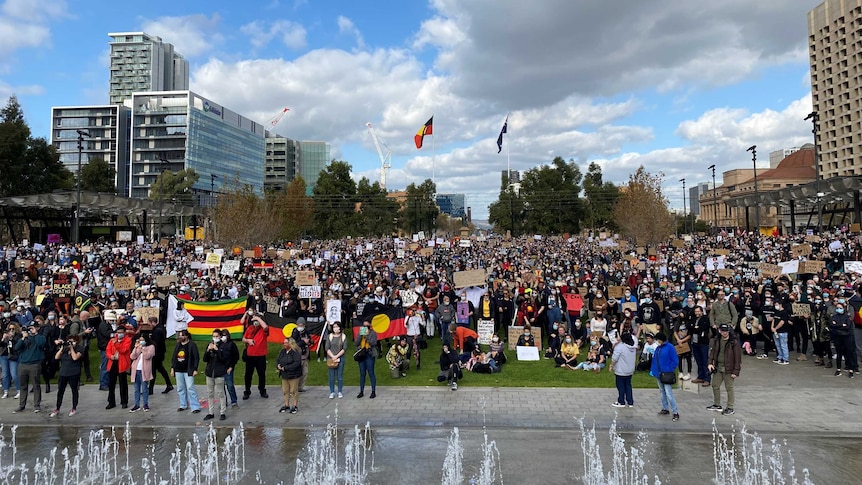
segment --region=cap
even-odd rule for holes
[[[306,323],[306,319],[303,317],[298,317],[296,321],[297,326],[298,325],[300,324],[305,325]]]
[[[719,331],[730,331],[731,329],[730,325],[726,324],[720,324],[718,328]]]

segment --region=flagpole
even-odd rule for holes
[[[436,146],[435,141],[436,137],[433,132],[431,136],[432,138],[432,182],[435,186],[435,194],[436,192],[436,179],[435,175],[436,153]]]

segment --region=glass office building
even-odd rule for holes
[[[193,189],[200,197],[200,204],[210,205],[213,189],[216,193],[223,184],[250,184],[259,193],[263,188],[265,157],[264,141],[265,131],[263,126],[191,91],[133,93],[132,97],[130,185],[129,197],[148,197],[150,186],[163,170],[194,169],[199,178]]]
[[[265,140],[266,154],[264,186],[264,191],[283,192],[287,186],[296,176],[300,153],[299,142],[267,131]]]
[[[307,183],[307,195],[312,195],[314,186],[315,186],[321,171],[325,170],[330,160],[330,145],[324,142],[316,141],[300,141],[300,156],[299,173]]]
[[[436,194],[436,202],[441,212],[452,217],[466,217],[465,208],[465,194]]]

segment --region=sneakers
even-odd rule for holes
[[[59,414],[59,410],[57,409],[55,409],[50,413],[49,417],[55,417]]]
[[[678,413],[674,413],[672,419],[673,422],[675,422],[679,421],[680,415]]]
[[[768,355],[764,353],[757,356],[756,358],[760,360],[768,359]]]
[[[666,415],[670,414],[670,411],[666,409],[663,409],[657,414],[662,415]]]
[[[836,376],[837,377],[842,375],[842,371],[840,370],[836,370],[834,374],[834,376]]]
[[[789,361],[785,360],[781,360],[779,363],[779,365],[789,365]]]
[[[612,405],[612,407],[618,408],[622,408],[626,407],[626,405],[622,403],[618,402],[613,402]]]
[[[401,377],[407,377],[407,374],[403,372],[400,373]]]
[[[130,409],[129,410],[130,413],[133,413],[141,409],[140,408],[137,404]]]
[[[458,385],[457,382],[453,382],[451,386],[451,390],[454,391],[456,391],[458,389]]]
[[[734,414],[734,410],[735,409],[727,407],[729,408],[724,409],[721,414],[724,415],[732,415]]]
[[[799,354],[796,359],[798,361],[806,361],[808,360],[806,355],[804,354]]]
[[[70,410],[69,415],[71,417],[75,415],[77,411],[76,410],[75,408],[74,408]]]
[[[208,414],[202,419],[205,420],[210,420],[214,419],[215,416],[212,414]]]
[[[150,410],[148,405],[144,405],[143,408],[143,412],[149,412],[149,410]]]
[[[722,406],[713,404],[713,405],[708,406],[706,409],[712,411],[722,411]]]
[[[20,391],[16,392],[16,393],[14,397],[14,399],[19,399],[20,397]]]
[[[334,399],[335,397],[335,393],[330,393],[329,395],[329,399]]]
[[[343,398],[343,394],[342,392],[338,392],[337,398],[338,397],[339,399]]]
[[[778,364],[782,362],[782,360],[777,358],[773,360],[773,364],[774,363]]]
[[[40,413],[41,411],[41,407],[39,406],[35,406],[34,409],[34,413]]]
[[[279,409],[279,413],[284,413],[290,410],[291,408],[287,406],[283,406]]]
[[[855,378],[855,372],[852,370],[851,370],[847,373],[849,373],[848,377],[852,379],[853,378]]]
[[[226,416],[225,414],[221,414],[219,418],[220,421],[224,421],[226,420]]]
[[[296,406],[294,406],[290,411],[291,414],[295,414],[298,413],[298,407]]]
[[[25,407],[21,406],[12,411],[14,413],[19,413],[24,411],[25,409]]]
[[[690,378],[690,374],[686,373],[687,374],[684,374],[680,377],[682,381],[683,380],[689,380]]]
[[[1,397],[0,395],[0,399],[4,399],[8,398],[8,391],[4,391],[2,395]]]

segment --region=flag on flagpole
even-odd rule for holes
[[[415,144],[417,149],[421,149],[423,144],[424,136],[433,134],[433,115],[417,132],[417,133],[414,137]]]
[[[500,153],[502,149],[503,141],[503,134],[507,134],[507,128],[508,116],[507,116],[501,131],[498,137],[497,141],[498,149],[498,153]]]

